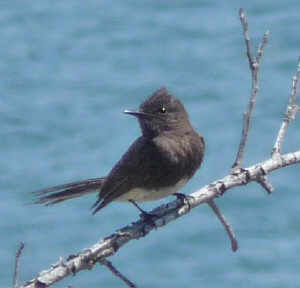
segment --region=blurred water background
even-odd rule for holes
[[[31,199],[27,192],[58,184],[105,175],[140,133],[137,121],[123,114],[122,110],[135,108],[150,94],[164,85],[184,103],[194,127],[206,137],[207,151],[202,168],[182,192],[189,193],[226,175],[234,161],[241,133],[242,115],[246,108],[251,81],[238,12],[240,7],[244,7],[248,16],[254,52],[266,29],[270,29],[270,41],[265,49],[260,74],[260,87],[244,164],[248,166],[267,159],[270,155],[288,100],[300,50],[300,3],[291,0],[255,1],[71,1],[62,0],[28,1],[0,1],[0,8],[0,234],[0,287],[11,287],[15,252],[21,240],[27,244],[21,259],[20,278],[21,283],[32,278],[62,257],[78,252],[138,218],[138,212],[130,204],[114,203],[93,217],[89,209],[95,199],[94,195],[65,203],[54,207],[24,206]],[[300,224],[299,165],[273,173],[270,177],[276,191],[269,198],[261,187],[255,184],[228,191],[217,203],[235,230],[240,246],[238,253],[232,253],[227,235],[208,207],[201,206],[188,215],[139,241],[134,241],[120,250],[111,260],[120,270],[140,287],[299,287],[300,257]],[[91,271],[86,271],[63,281],[53,287],[125,287],[103,267],[97,266]],[[299,117],[290,126],[283,145],[283,153],[300,150]],[[159,202],[142,205],[146,209],[154,208]]]

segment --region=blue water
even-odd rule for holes
[[[105,175],[140,132],[136,120],[123,114],[124,109],[136,108],[145,98],[164,85],[184,103],[195,128],[205,136],[207,147],[205,160],[201,169],[182,192],[189,193],[226,175],[234,161],[240,136],[242,115],[246,108],[251,83],[238,11],[241,6],[247,11],[254,52],[266,29],[270,30],[270,40],[263,56],[260,77],[260,90],[255,109],[252,128],[244,162],[246,166],[265,160],[269,157],[285,110],[300,51],[300,8],[296,1],[162,1],[28,1],[1,1],[0,18],[0,211],[0,267],[0,287],[11,287],[15,253],[20,241],[27,243],[21,260],[20,283],[27,281],[62,258],[80,251],[137,219],[137,211],[130,205],[114,203],[93,217],[89,209],[95,199],[93,195],[53,207],[23,206],[31,199],[27,192],[66,182]],[[261,187],[254,184],[229,191],[217,203],[235,230],[240,246],[238,253],[232,253],[225,232],[208,207],[200,206],[188,215],[141,240],[131,242],[110,259],[124,274],[141,287],[299,287],[300,257],[300,226],[299,165],[273,173],[270,177],[276,192],[268,198]],[[116,279],[103,267],[97,266],[91,271],[86,271],[64,281],[54,287],[124,287],[123,283]],[[283,145],[283,152],[300,150],[299,116],[290,126]],[[155,207],[158,203],[148,203],[143,206],[146,210]]]

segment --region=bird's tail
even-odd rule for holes
[[[83,196],[87,194],[98,192],[100,191],[105,177],[100,178],[96,178],[80,181],[70,183],[51,187],[36,191],[32,192],[32,194],[39,198],[32,203],[36,204],[41,204],[45,203],[45,206],[52,205],[56,204],[69,199]]]

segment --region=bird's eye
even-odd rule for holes
[[[166,107],[162,107],[159,112],[161,114],[166,114],[167,112],[167,111]]]

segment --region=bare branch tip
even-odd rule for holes
[[[238,249],[238,243],[233,231],[229,223],[226,219],[222,214],[217,206],[213,200],[209,200],[211,201],[207,202],[210,207],[217,217],[225,229],[230,239],[231,244],[231,248],[233,252],[237,251]]]
[[[297,76],[299,79],[300,75],[300,57],[299,55],[298,62],[298,67]]]
[[[22,242],[21,242],[19,247],[17,251],[16,250],[15,261],[15,266],[13,280],[13,286],[14,288],[18,288],[19,269],[20,260],[22,252],[25,246],[26,245]]]
[[[245,16],[245,12],[243,8],[240,8],[239,10],[239,14],[241,18],[244,18]]]
[[[236,252],[239,248],[238,241],[237,243],[236,239],[233,239],[232,243],[232,247],[231,247],[233,252]]]
[[[239,12],[240,18],[240,22],[241,20],[244,30],[244,32],[248,31],[248,23],[246,19],[246,15],[244,9],[240,9]]]

